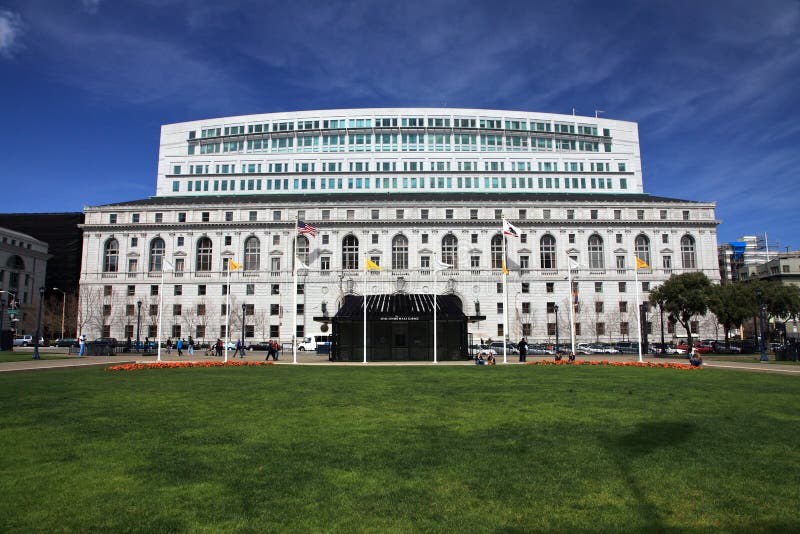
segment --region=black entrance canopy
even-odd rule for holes
[[[367,296],[367,361],[433,361],[433,294],[379,294]],[[468,359],[467,334],[467,318],[462,311],[460,299],[453,295],[443,295],[436,298],[437,312],[437,356],[439,360],[455,360]],[[363,296],[349,295],[344,298],[342,306],[332,321],[333,329],[332,359],[344,361],[363,361]]]

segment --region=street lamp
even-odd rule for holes
[[[65,301],[66,293],[62,290],[56,287],[52,290],[57,291],[62,293],[62,312],[61,331],[61,335],[60,339],[63,340],[64,338],[64,334],[65,312]]]
[[[664,336],[664,307],[663,302],[659,302],[660,316],[660,322],[661,344],[661,351],[662,355],[666,353],[665,341]]]
[[[39,350],[39,344],[41,324],[42,310],[43,296],[45,292],[45,287],[39,287],[40,298],[38,312],[36,331],[34,342],[34,348],[33,355],[32,359],[40,359]]]
[[[760,339],[760,350],[761,354],[760,361],[769,361],[766,354],[765,337],[764,310],[762,296],[763,292],[761,288],[756,288],[755,292],[758,300],[759,315],[760,331],[761,336]]]
[[[139,352],[140,348],[140,320],[142,301],[138,299],[137,304],[137,318],[136,341],[136,352]]]
[[[241,342],[240,355],[243,359],[244,355],[245,333],[245,320],[246,304],[242,302],[242,333]]]
[[[554,309],[555,317],[555,327],[556,345],[555,352],[558,353],[559,351],[559,331],[558,312],[559,308],[557,304],[554,304],[553,309]]]

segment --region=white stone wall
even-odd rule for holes
[[[297,299],[306,308],[298,320],[308,334],[321,329],[311,318],[321,316],[323,301],[332,316],[341,294],[350,290],[360,294],[364,287],[362,271],[341,271],[342,241],[350,233],[358,237],[361,266],[365,249],[369,256],[378,256],[385,271],[366,275],[368,293],[431,292],[434,275],[419,268],[420,255],[441,255],[441,239],[450,232],[459,240],[459,269],[440,273],[437,283],[439,293],[453,292],[461,298],[466,315],[474,315],[476,300],[486,320],[470,325],[470,332],[477,338],[498,338],[496,326],[504,321],[496,305],[503,300],[497,289],[501,274],[490,266],[491,239],[501,231],[501,221],[494,217],[498,209],[527,235],[527,244],[510,238],[508,253],[511,270],[507,280],[510,338],[519,339],[523,323],[532,323],[532,340],[554,340],[547,333],[547,323],[556,319],[546,312],[547,302],[558,303],[561,340],[569,338],[568,315],[569,289],[564,251],[576,256],[582,267],[574,274],[579,285],[581,341],[595,341],[595,322],[608,324],[601,341],[619,340],[618,322],[630,322],[630,337],[636,337],[635,298],[632,266],[635,236],[643,234],[649,237],[652,272],[639,271],[640,281],[655,287],[672,274],[681,274],[680,238],[688,234],[695,238],[697,267],[713,280],[719,280],[714,204],[687,202],[586,202],[550,201],[531,204],[506,196],[488,200],[475,207],[454,196],[449,201],[419,199],[369,204],[355,201],[344,202],[331,195],[310,206],[300,198],[252,204],[162,205],[158,202],[88,208],[86,216],[81,294],[89,300],[83,304],[86,335],[99,337],[104,323],[111,325],[110,335],[124,339],[124,327],[137,321],[124,313],[126,307],[142,300],[142,339],[152,321],[147,312],[159,297],[150,297],[150,287],[161,283],[161,273],[147,273],[149,243],[155,236],[165,239],[167,260],[185,259],[184,276],[165,275],[163,337],[170,335],[172,323],[183,324],[182,335],[188,337],[189,317],[172,318],[172,304],[182,304],[182,311],[206,304],[207,339],[217,339],[224,319],[219,310],[224,303],[222,257],[227,254],[242,263],[244,239],[253,234],[261,240],[261,269],[256,273],[235,271],[231,277],[232,313],[241,315],[241,303],[253,303],[258,317],[255,339],[269,338],[269,325],[280,324],[282,342],[291,340],[293,296],[291,263],[294,217],[298,210],[319,229],[316,238],[310,238],[309,272],[299,278],[306,292]],[[409,239],[409,269],[394,273],[391,268],[391,240],[398,233]],[[540,240],[547,232],[557,239],[558,266],[556,270],[539,269]],[[206,235],[213,241],[212,273],[195,273],[196,241]],[[120,244],[119,273],[102,273],[103,245],[112,235]],[[603,237],[605,269],[588,269],[587,241],[594,232]],[[521,253],[530,256],[530,268],[525,274],[513,269]],[[332,271],[324,273],[319,270],[320,256],[330,255]],[[270,273],[270,257],[281,257],[281,273]],[[672,255],[673,268],[670,272],[661,267],[663,254]],[[104,305],[111,305],[111,314],[105,321],[95,312]],[[128,258],[139,258],[137,273],[127,273]],[[701,321],[701,337],[713,336],[711,325]],[[616,269],[615,255],[626,256],[626,269]],[[471,269],[469,259],[480,255],[480,269]],[[269,315],[271,304],[279,304],[282,314]],[[206,284],[207,296],[197,296],[197,285]],[[628,302],[628,313],[618,313],[620,300]],[[596,315],[594,301],[603,301],[604,312]],[[421,209],[429,209],[429,220],[420,220]],[[470,220],[470,209],[478,209],[479,220]],[[247,284],[255,284],[255,295],[246,295]],[[130,223],[132,213],[139,213],[140,224]],[[530,302],[531,313],[521,313],[524,302]],[[257,211],[258,221],[249,221],[249,211]],[[182,285],[182,295],[174,296],[174,285]],[[279,295],[271,295],[272,284],[279,284]],[[330,210],[330,220],[322,220],[322,210]],[[178,213],[185,213],[187,223],[178,223]],[[209,223],[201,223],[202,213],[209,212]],[[619,292],[619,281],[628,283],[624,293]],[[273,221],[273,211],[280,211],[281,221]],[[530,293],[522,293],[522,283],[529,283]],[[373,209],[380,210],[378,220],[371,219]],[[233,212],[233,221],[225,221],[225,212]],[[446,209],[453,209],[453,219],[446,219]],[[602,282],[602,292],[595,292],[595,282]],[[128,285],[134,286],[134,296],[127,296]],[[109,224],[111,214],[117,215],[117,224]],[[397,219],[397,209],[404,210],[404,219]],[[478,244],[471,243],[471,234],[478,234]],[[592,209],[598,209],[598,219],[591,219]],[[162,223],[154,223],[156,213],[161,213]],[[232,337],[238,338],[240,329],[232,328]],[[639,209],[644,209],[644,220],[637,219]],[[567,210],[574,210],[574,219],[567,219]],[[614,210],[621,210],[621,219],[614,219]],[[231,246],[224,246],[225,236],[231,237]],[[378,234],[378,244],[372,244],[372,234]],[[547,283],[553,283],[553,293],[547,293]],[[526,219],[520,219],[520,209],[526,210]],[[428,234],[428,244],[422,243],[422,234]],[[182,248],[177,245],[179,236],[185,240]],[[668,243],[662,243],[662,234],[668,234]],[[322,244],[323,235],[328,235],[329,244]],[[689,221],[684,220],[683,211],[689,211]],[[544,219],[545,210],[550,210],[550,219]],[[667,210],[666,219],[661,219],[661,210]],[[615,242],[617,234],[622,235],[622,243]],[[352,220],[348,220],[348,210],[354,211]]]

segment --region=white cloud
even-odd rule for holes
[[[82,0],[83,8],[87,13],[92,14],[96,14],[99,8],[100,0]]]
[[[22,22],[19,15],[13,12],[6,10],[0,10],[0,56],[10,58],[15,50],[19,47],[19,39],[22,29]]]

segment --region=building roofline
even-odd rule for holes
[[[503,201],[512,202],[581,202],[608,203],[644,203],[713,205],[715,203],[656,196],[637,193],[624,194],[572,193],[456,193],[331,193],[231,195],[154,196],[142,199],[92,206],[87,206],[87,210],[105,208],[146,208],[213,205],[237,205],[260,204],[278,205],[304,203],[327,203],[335,202],[350,203],[437,201],[457,201],[474,203]]]

